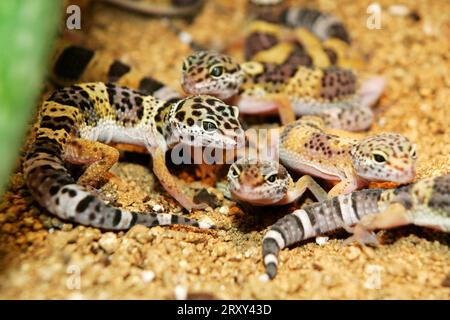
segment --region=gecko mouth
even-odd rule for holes
[[[206,94],[211,95],[223,100],[229,98],[234,95],[233,91],[226,88],[221,88],[214,84],[205,82],[197,82],[183,78],[181,86],[186,93],[193,94]]]
[[[365,177],[363,176],[361,177],[369,181],[380,182],[391,182],[395,183],[404,184],[409,183],[413,181],[415,177],[415,172],[414,168],[409,170],[401,171],[397,171],[393,174],[378,176],[374,177],[370,176]]]
[[[411,170],[404,172],[400,172],[398,173],[394,182],[399,183],[409,183],[413,181],[415,177],[415,170],[411,169],[413,170]]]
[[[181,85],[183,89],[186,93],[193,94],[203,94],[206,90],[207,92],[209,88],[207,85],[208,84],[199,83],[189,79],[187,79],[184,77],[183,77]]]
[[[247,202],[256,205],[267,205],[276,204],[280,199],[276,197],[272,194],[267,194],[267,192],[260,192],[252,186],[237,186],[232,184],[230,188],[230,192],[233,198],[239,201]]]
[[[271,101],[267,101],[256,97],[244,96],[239,99],[239,104],[238,102],[239,108],[241,113],[250,115],[255,114],[276,114],[278,109],[278,103]]]

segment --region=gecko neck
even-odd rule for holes
[[[252,84],[256,82],[255,77],[258,75],[263,73],[263,66],[261,63],[255,62],[244,62],[240,64],[241,72],[241,83],[239,87],[242,90],[247,84],[247,86]]]
[[[171,115],[175,110],[177,103],[172,103],[166,102],[157,110],[157,114],[155,116],[155,122],[157,123],[157,127],[160,127],[161,129],[159,133],[162,135],[168,148],[171,148],[172,146],[180,141],[180,138],[175,130],[176,129],[171,120]]]

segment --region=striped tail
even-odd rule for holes
[[[192,35],[188,32],[181,29],[170,20],[163,20],[163,22],[178,38],[183,44],[190,47],[192,51],[203,51],[207,50],[206,48],[194,41]]]
[[[212,225],[175,215],[160,213],[145,213],[129,211],[114,207],[105,203],[90,193],[83,187],[76,184],[73,178],[63,165],[61,144],[55,140],[42,136],[37,138],[30,148],[23,166],[25,179],[32,194],[39,204],[53,214],[62,219],[89,226],[113,230],[126,230],[137,224],[141,224],[149,227],[161,225],[187,225],[207,229],[213,228]]]
[[[169,17],[182,17],[189,18],[198,14],[206,1],[202,0],[179,0],[162,2],[158,1],[128,0],[100,0],[127,10],[145,15]]]
[[[383,190],[379,189],[368,189],[345,195],[338,196],[326,201],[308,206],[303,209],[299,209],[284,217],[277,221],[266,234],[263,239],[262,248],[263,261],[267,275],[271,280],[276,276],[278,263],[278,254],[280,250],[303,240],[317,236],[340,228],[344,226],[350,226],[358,222],[363,215],[379,213],[378,201]]]
[[[55,51],[50,75],[52,82],[61,87],[72,85],[76,83],[99,81],[111,83],[138,89],[141,92],[147,95],[151,95],[159,99],[173,102],[183,98],[175,89],[168,86],[146,73],[141,71],[122,61],[114,58],[106,52],[99,50],[92,50],[88,48],[68,43],[62,43]]]
[[[349,44],[351,42],[349,34],[344,24],[335,16],[331,14],[320,12],[320,11],[308,8],[296,7],[290,7],[284,12],[283,23],[289,27],[294,28],[304,27],[322,40],[322,41],[331,38],[337,38]]]

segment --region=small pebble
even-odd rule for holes
[[[325,236],[317,236],[315,240],[317,244],[321,246],[325,244],[326,244],[329,239],[329,237]]]
[[[184,269],[187,268],[188,264],[186,260],[181,260],[179,263],[180,268]]]
[[[214,253],[216,257],[221,257],[226,255],[226,247],[222,245],[221,245],[217,246],[217,247],[213,249],[213,255]]]
[[[198,221],[204,223],[211,225],[214,225],[214,222],[208,217],[206,217]]]
[[[264,274],[259,275],[258,280],[261,282],[266,283],[270,280],[267,274],[264,273]]]
[[[144,282],[147,283],[148,283],[154,280],[155,276],[155,273],[153,271],[149,270],[147,271],[145,271],[141,272],[141,276]]]
[[[114,252],[115,252],[118,247],[119,243],[115,234],[111,232],[106,232],[108,233],[103,234],[99,241],[98,242],[100,246],[106,253],[110,254]]]
[[[361,252],[361,251],[358,247],[354,246],[349,246],[347,250],[346,249],[346,254],[345,254],[348,259],[352,261],[358,258]]]
[[[223,207],[220,207],[219,212],[220,214],[224,215],[228,215],[229,213],[229,208],[225,206],[221,206]]]
[[[175,288],[174,292],[175,294],[175,298],[178,300],[185,300],[187,297],[187,289],[186,287],[181,285],[177,285]]]

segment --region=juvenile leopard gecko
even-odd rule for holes
[[[280,129],[279,152],[280,162],[292,170],[302,173],[332,181],[340,181],[330,190],[329,195],[333,196],[351,192],[368,184],[368,182],[385,181],[400,183],[409,183],[415,178],[416,154],[416,146],[406,137],[397,133],[382,133],[362,138],[357,138],[336,135],[336,131],[326,129],[321,118],[310,116],[306,116]]]
[[[371,107],[378,99],[382,93],[385,83],[382,78],[376,77],[364,83],[358,92],[356,78],[351,70],[332,67],[323,69],[284,64],[262,63],[253,61],[240,64],[230,56],[214,52],[200,51],[187,57],[183,64],[183,74],[182,85],[185,92],[192,94],[210,94],[222,99],[234,98],[234,104],[238,105],[242,114],[268,114],[279,113],[283,124],[295,121],[295,115],[316,115],[322,117],[328,127],[354,131],[365,130],[370,126],[373,120],[373,114]]]

